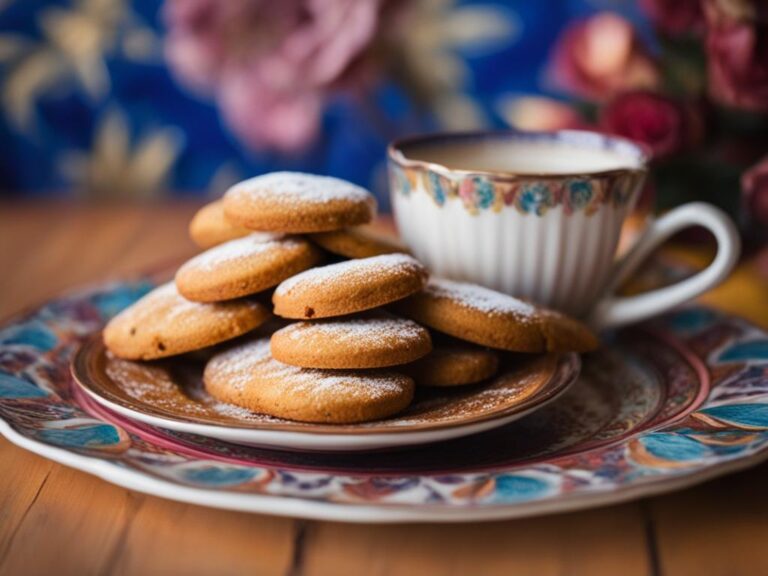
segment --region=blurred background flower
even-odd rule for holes
[[[273,149],[291,153],[304,149],[316,138],[324,106],[334,90],[353,87],[365,78],[364,68],[374,40],[380,35],[385,11],[379,0],[298,0],[239,2],[220,2],[216,0],[168,0],[164,13],[168,29],[165,51],[171,69],[184,84],[215,99],[230,130],[252,150]]]
[[[742,179],[743,200],[745,205],[745,214],[753,221],[756,226],[760,228],[764,237],[768,235],[768,155],[762,160],[743,174]]]
[[[589,100],[602,101],[623,90],[655,87],[659,81],[659,72],[656,64],[629,21],[614,12],[602,12],[568,25],[555,46],[551,70],[553,83],[574,96]]]
[[[744,0],[705,0],[708,29],[706,46],[708,59],[708,72],[710,92],[715,99],[726,105],[764,112],[768,111],[768,5],[764,2],[751,2]]]
[[[618,95],[601,110],[600,127],[606,132],[635,140],[648,146],[657,160],[681,151],[688,140],[688,129],[685,108],[679,103],[667,97],[652,92],[642,91],[635,91]]]
[[[642,141],[654,154],[650,185],[660,210],[692,199],[713,202],[737,216],[747,234],[758,238],[766,227],[766,154],[768,150],[768,4],[761,0],[354,0],[23,0],[6,0],[0,3],[0,184],[2,194],[140,198],[174,195],[218,195],[236,179],[276,169],[298,169],[346,178],[374,190],[386,211],[385,146],[393,138],[422,131],[510,127],[528,130],[593,129]]]

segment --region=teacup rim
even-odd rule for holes
[[[483,130],[432,132],[417,134],[393,140],[387,147],[387,155],[390,160],[406,168],[417,168],[445,174],[487,176],[499,180],[540,179],[561,179],[585,177],[609,177],[622,174],[645,174],[648,170],[648,163],[652,156],[650,148],[644,144],[624,137],[600,133],[596,131],[571,129],[548,131],[529,131],[513,129],[504,130]],[[597,138],[613,146],[619,145],[635,150],[639,159],[639,166],[635,167],[628,166],[603,170],[589,170],[569,172],[543,173],[506,170],[473,170],[450,167],[440,163],[414,159],[406,157],[401,148],[405,146],[432,141],[478,138],[495,138],[545,137],[553,139],[562,138]]]

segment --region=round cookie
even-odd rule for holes
[[[339,316],[367,310],[401,299],[422,289],[426,283],[428,276],[425,267],[410,256],[402,254],[390,254],[362,259],[351,260],[308,270],[286,280],[279,285],[273,295],[274,310],[277,315],[295,319],[314,319]]]
[[[272,357],[281,362],[301,367],[334,369],[379,368],[409,363],[429,353],[432,347],[430,335],[427,330],[410,320],[395,317],[388,314],[376,313],[357,317],[294,323],[273,333],[271,340]]]
[[[180,267],[176,274],[175,279],[179,292],[188,299],[201,302],[213,302],[232,299],[260,292],[277,285],[282,281],[317,264],[322,258],[322,252],[309,242],[299,237],[281,237],[270,234],[257,233],[213,247],[194,257]]]
[[[275,172],[246,180],[231,187],[224,196],[224,210],[228,219],[238,225],[255,230],[297,233],[304,233],[328,231],[370,222],[376,213],[376,200],[367,190],[346,181],[335,178],[295,172]]]
[[[306,369],[281,363],[271,357],[269,338],[264,338],[243,343],[216,355],[206,365],[203,378],[206,390],[215,398],[253,411],[281,418],[308,422],[341,424],[371,421],[389,416],[405,408],[412,401],[414,386],[412,378],[390,371],[349,371]]]
[[[447,345],[436,345],[431,353],[416,361],[405,368],[405,372],[414,378],[417,385],[422,386],[447,387],[473,384],[491,377],[497,372],[499,363],[498,354],[491,350],[458,343]]]
[[[217,200],[200,208],[189,224],[189,234],[192,240],[201,248],[208,248],[230,240],[245,236],[253,231],[233,224],[225,217],[222,200]]]
[[[209,304],[190,302],[179,294],[174,283],[170,282],[155,289],[111,319],[103,331],[103,338],[106,346],[117,357],[134,360],[151,360],[201,349],[241,335],[256,328],[269,318],[270,314],[266,307],[255,302],[243,301]]]
[[[555,311],[548,310],[510,296],[473,284],[431,278],[427,288],[395,306],[400,313],[436,330],[476,344],[517,352],[586,352],[596,349],[599,344],[597,337],[584,325]]]
[[[408,253],[407,249],[394,238],[388,237],[373,230],[368,226],[362,226],[350,227],[335,231],[312,234],[310,238],[324,249],[335,254],[348,258],[363,258],[392,253]]]

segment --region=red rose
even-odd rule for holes
[[[744,173],[741,180],[743,205],[743,210],[749,221],[753,222],[759,226],[768,227],[768,155],[754,166]]]
[[[639,91],[622,94],[609,103],[602,111],[600,119],[600,127],[608,133],[618,135],[646,144],[652,151],[656,157],[668,156],[682,149],[688,140],[687,135],[689,124],[684,108],[676,102],[663,96],[645,91]]]
[[[567,27],[554,48],[550,72],[553,82],[566,90],[589,100],[602,101],[623,90],[655,87],[659,81],[659,73],[655,62],[641,43],[630,22],[618,15],[610,12],[603,12]]]
[[[704,3],[708,26],[707,39],[707,50],[709,85],[709,91],[713,98],[727,105],[754,111],[768,111],[768,22],[757,3],[745,1],[737,2],[728,2],[724,0],[709,0]]]
[[[656,28],[669,35],[674,36],[693,32],[697,32],[703,28],[704,18],[700,0],[640,0],[640,5]]]

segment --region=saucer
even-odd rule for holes
[[[157,427],[118,415],[96,403],[71,381],[70,366],[78,348],[113,315],[145,294],[154,284],[146,280],[107,284],[57,298],[0,327],[0,431],[10,442],[50,459],[135,491],[203,506],[296,517],[354,522],[459,522],[522,517],[609,504],[675,490],[760,463],[768,457],[768,332],[740,318],[707,308],[693,307],[666,314],[644,325],[607,335],[601,350],[583,357],[583,368],[577,381],[556,401],[525,418],[485,432],[433,444],[380,452],[307,452],[254,447]]]
[[[334,425],[295,422],[259,414],[215,400],[204,389],[201,377],[205,360],[194,354],[161,361],[139,363],[115,358],[105,349],[100,332],[87,339],[76,354],[72,363],[72,375],[79,388],[97,403],[120,415],[157,427],[246,445],[306,451],[351,451],[402,447],[446,440],[481,432],[507,424],[537,410],[558,397],[575,381],[580,369],[580,360],[577,354],[517,355],[504,366],[498,375],[486,383],[458,388],[418,388],[412,405],[391,418],[358,424]]]

